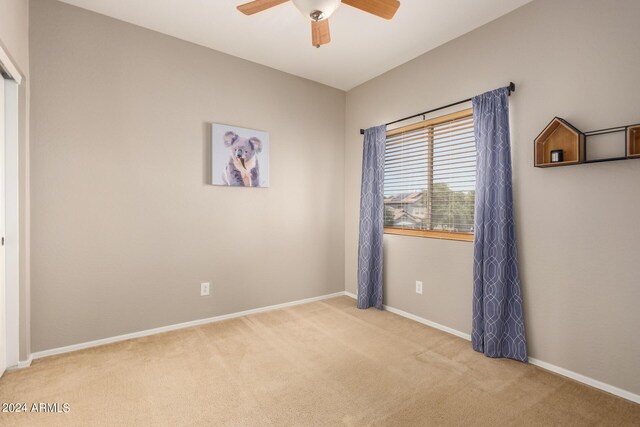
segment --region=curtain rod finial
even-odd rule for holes
[[[509,91],[511,92],[515,92],[516,88],[514,83],[512,82],[511,81],[508,87]]]
[[[360,134],[363,135],[364,135],[364,129],[360,129]]]

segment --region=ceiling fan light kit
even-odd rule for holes
[[[322,45],[330,42],[330,35],[328,19],[342,3],[385,19],[389,20],[394,16],[400,5],[399,0],[291,0],[294,5],[301,13],[305,17],[311,20],[312,36],[312,45],[318,48]],[[238,6],[237,9],[246,15],[251,15],[265,10],[286,2],[290,0],[255,0]]]
[[[301,13],[305,17],[317,21],[329,18],[341,4],[341,0],[291,0],[294,5]]]

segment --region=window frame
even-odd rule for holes
[[[474,242],[475,232],[455,232],[436,230],[421,230],[384,226],[384,234],[408,236],[459,241]],[[423,128],[433,127],[446,122],[463,119],[469,117],[473,117],[473,108],[468,108],[463,110],[458,111],[448,114],[390,130],[386,131],[386,137],[388,138],[401,133]],[[433,149],[430,145],[427,163],[433,163]],[[433,167],[427,169],[433,174]],[[426,203],[425,207],[430,211],[430,207]],[[385,143],[385,155],[387,147]]]

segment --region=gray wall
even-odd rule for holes
[[[511,98],[511,112],[515,194],[519,250],[530,356],[636,393],[640,393],[640,370],[637,365],[640,352],[640,309],[640,281],[637,267],[640,250],[640,228],[636,227],[640,204],[640,160],[547,169],[533,168],[533,140],[555,115],[565,118],[584,131],[640,122],[640,65],[638,27],[640,4],[637,0],[538,0],[358,87],[347,93],[345,202],[346,206],[346,290],[356,292],[358,212],[362,141],[357,129],[382,123],[515,82],[518,90]],[[385,239],[385,303],[461,331],[471,332],[472,243],[387,235]],[[424,281],[424,295],[415,294],[415,279]]]
[[[30,293],[29,278],[30,274],[29,259],[29,229],[30,225],[29,214],[30,199],[29,188],[29,110],[30,72],[29,65],[29,0],[1,0],[0,5],[0,42],[8,51],[23,77],[23,81],[19,89],[19,186],[19,248],[20,268],[19,272],[20,300],[19,310],[20,320],[20,360],[27,360],[30,353],[30,307],[29,303]]]
[[[58,2],[33,0],[31,5],[32,111],[32,338],[33,352],[155,327],[332,293],[344,290],[344,180],[343,171],[345,96],[344,92]],[[270,131],[271,148],[270,189],[224,188],[209,185],[209,122],[217,122]],[[199,283],[212,281],[212,297],[199,297]]]

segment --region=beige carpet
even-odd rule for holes
[[[508,360],[494,360],[472,351],[469,342],[387,312],[356,310],[354,300],[344,297],[133,340],[38,360],[30,368],[6,373],[0,381],[0,402],[69,403],[69,413],[0,413],[0,425],[121,426],[163,426],[204,425],[254,426],[377,425],[382,426],[441,425],[473,426],[484,425],[576,425],[640,425],[640,406],[531,366]]]

